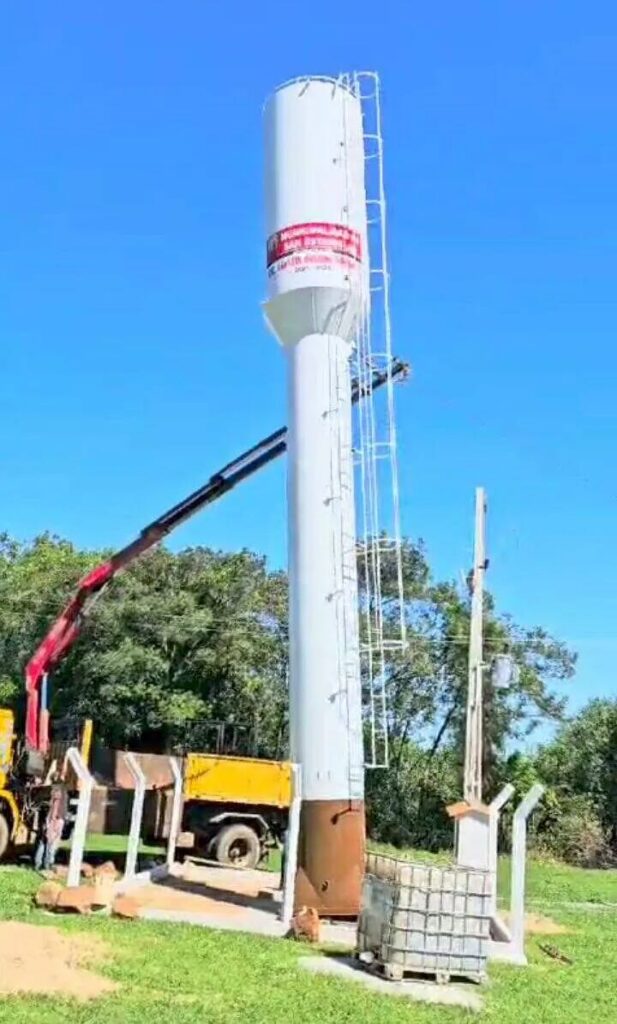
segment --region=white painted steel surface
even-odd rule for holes
[[[363,798],[363,762],[355,542],[348,343],[331,335],[306,336],[289,353],[289,391],[290,415],[288,485],[290,605],[290,707],[292,759],[303,766],[303,800]]]
[[[271,328],[287,349],[289,412],[288,461],[288,523],[290,590],[290,712],[292,760],[302,765],[302,800],[363,799],[363,757],[352,445],[351,439],[350,360],[353,342],[366,308],[367,287],[364,158],[360,101],[341,80],[305,79],[281,87],[266,104],[266,221],[268,241],[268,300],[264,309]]]

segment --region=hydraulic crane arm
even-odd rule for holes
[[[169,533],[203,508],[225,495],[241,482],[284,453],[287,442],[287,428],[283,427],[269,436],[228,464],[210,478],[205,484],[144,528],[135,540],[114,554],[105,562],[96,567],[81,580],[75,592],[27,664],[25,676],[27,699],[26,722],[26,742],[28,749],[46,752],[48,743],[48,729],[47,712],[41,699],[41,691],[47,675],[61,660],[76,640],[83,620],[92,605],[114,576],[123,570],[138,557],[162,541]],[[374,373],[371,384],[367,390],[374,391],[389,380],[407,376],[408,365],[395,359],[390,370]],[[352,384],[352,400],[356,403],[362,395],[358,383]]]

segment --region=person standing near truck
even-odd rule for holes
[[[59,774],[52,783],[49,806],[40,833],[34,857],[34,866],[36,870],[51,870],[54,866],[58,847],[61,840],[64,826],[68,811],[68,798],[66,785]]]

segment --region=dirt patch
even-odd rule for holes
[[[527,913],[525,916],[525,930],[527,934],[550,935],[567,934],[571,934],[571,930],[555,921],[551,918],[535,913]],[[507,924],[509,924],[509,913],[503,915]]]
[[[539,914],[529,913],[525,917],[525,928],[527,933],[532,934],[546,935],[569,934],[571,930],[550,918]]]
[[[64,934],[56,928],[15,922],[0,923],[0,995],[30,994],[53,995],[76,998],[81,1001],[90,1000],[109,993],[117,989],[116,983],[89,970],[84,965],[105,959],[109,953],[109,946],[94,937]]]

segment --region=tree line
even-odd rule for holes
[[[231,553],[196,547],[174,553],[162,547],[144,556],[111,584],[86,620],[74,649],[52,676],[50,695],[52,717],[93,718],[98,741],[112,747],[169,751],[206,746],[212,721],[251,735],[259,755],[285,757],[287,728],[287,574],[269,569],[264,558],[247,550]],[[521,792],[540,779],[548,788],[534,826],[534,842],[543,851],[581,864],[610,863],[617,854],[617,702],[595,701],[572,720],[565,718],[566,703],[551,684],[573,677],[577,655],[541,627],[518,624],[497,609],[490,593],[485,600],[485,731],[483,756],[487,799],[509,780]],[[451,846],[452,832],[443,807],[460,797],[467,675],[469,593],[454,582],[434,580],[422,543],[403,542],[403,570],[408,644],[389,658],[387,679],[390,767],[367,772],[367,807],[370,832],[380,841],[436,849]],[[80,577],[109,553],[80,550],[67,541],[46,534],[24,544],[4,535],[0,537],[0,703],[23,715],[23,672],[26,663]],[[384,564],[385,631],[396,629],[395,566]],[[506,690],[493,684],[490,665],[497,654],[510,654],[518,669]],[[555,739],[531,756],[521,753],[540,726],[555,725]],[[369,612],[360,560],[359,571],[361,618]]]

